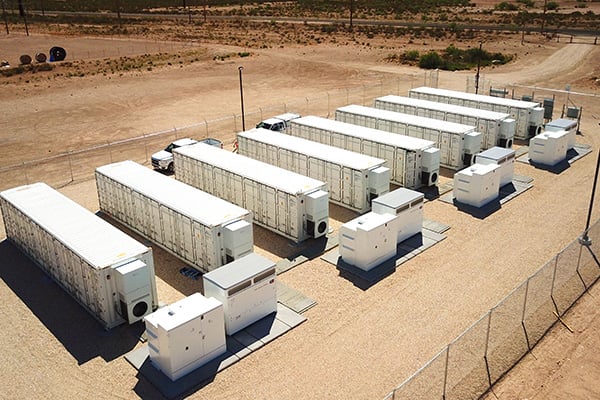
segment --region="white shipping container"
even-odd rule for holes
[[[437,183],[440,165],[439,149],[435,148],[435,143],[431,141],[393,133],[314,116],[308,116],[290,121],[290,127],[285,133],[295,136],[386,160],[387,165],[390,169],[390,181],[401,186],[414,189],[424,186],[432,186]]]
[[[374,200],[372,206],[372,212],[380,214],[391,214],[398,217],[396,226],[397,234],[396,242],[399,243],[417,234],[422,232],[424,196],[422,193],[405,188],[399,188],[389,193]]]
[[[455,199],[462,203],[476,207],[481,207],[499,197],[500,178],[499,165],[495,164],[481,165],[483,164],[475,164],[458,172],[454,176],[454,187],[453,191]]]
[[[368,271],[379,265],[397,254],[396,237],[397,233],[396,224],[398,217],[391,214],[379,214],[370,212],[346,223],[341,226],[339,232],[339,252],[343,261],[363,270]]]
[[[516,126],[514,136],[519,139],[526,139],[540,133],[542,129],[543,123],[544,108],[537,102],[524,101],[457,91],[426,87],[420,87],[409,90],[409,97],[456,105],[493,111],[509,114],[516,122]]]
[[[88,310],[107,330],[124,322],[132,323],[140,320],[158,306],[152,250],[132,238],[44,183],[37,183],[0,192],[0,202],[7,238],[28,256],[66,291]]]
[[[578,124],[578,120],[566,119],[558,119],[546,123],[545,128],[546,131],[564,131],[568,132],[567,149],[571,149],[575,146],[576,142],[576,137]]]
[[[481,133],[477,132],[474,126],[460,124],[373,108],[356,105],[348,105],[337,109],[335,115],[336,120],[362,126],[383,130],[390,132],[434,141],[440,150],[440,164],[448,168],[457,170],[466,165],[471,165],[475,154],[481,150]]]
[[[148,343],[149,356],[153,365],[173,381],[178,379],[189,373],[226,352],[226,337],[224,327],[224,316],[223,305],[217,300],[213,298],[206,298],[199,293],[195,293],[170,305],[161,308],[144,318]]]
[[[511,149],[507,149],[499,147],[494,147],[476,155],[475,162],[477,164],[496,164],[499,166],[500,180],[500,187],[501,187],[512,182],[514,175],[515,151]]]
[[[96,168],[96,179],[100,209],[107,214],[203,272],[208,272],[253,251],[253,235],[251,213],[244,209],[131,161],[124,161]]]
[[[199,143],[195,145],[183,147],[174,151],[174,160],[176,167],[176,178],[195,187],[237,204],[253,212],[254,222],[272,231],[298,242],[312,237],[317,238],[325,235],[328,231],[329,215],[327,185],[323,182],[259,161],[225,150]]]
[[[275,263],[255,253],[252,253],[221,268],[203,275],[203,285],[205,297],[213,297],[222,303],[225,317],[225,330],[228,335],[232,335],[268,315],[277,311],[276,270]]]
[[[376,98],[374,104],[375,108],[415,115],[468,125],[474,126],[478,132],[482,132],[482,149],[488,149],[495,146],[506,148],[511,148],[513,141],[516,126],[516,122],[509,114],[486,110],[467,107],[451,104],[437,102],[421,99],[392,95]]]
[[[567,150],[569,139],[569,132],[563,130],[559,131],[545,131],[538,135],[530,139],[529,148],[529,157],[532,162],[549,166],[553,166],[565,160],[566,158]]]
[[[342,149],[328,145],[260,128],[238,133],[237,137],[238,147],[238,153],[327,183],[329,192],[329,201],[347,208],[363,213],[370,209],[372,199],[389,192],[390,178],[390,170],[385,165],[385,160]]]

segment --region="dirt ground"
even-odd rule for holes
[[[592,153],[558,175],[516,162],[515,173],[533,178],[534,187],[482,221],[438,200],[425,204],[425,218],[451,225],[447,239],[399,267],[394,273],[365,291],[339,275],[337,268],[317,258],[280,275],[281,280],[319,303],[305,313],[307,322],[225,370],[188,398],[198,399],[317,399],[382,398],[581,233],[584,226],[597,153]],[[124,74],[90,75],[75,78],[39,76],[0,79],[0,139],[2,158],[10,164],[108,141],[189,124],[239,112],[238,66],[243,64],[246,107],[247,111],[336,89],[378,83],[382,78],[405,77],[401,90],[410,89],[416,69],[382,62],[389,50],[374,46],[332,45],[293,46],[271,49],[253,49],[250,57],[215,62],[213,55],[247,50],[239,47],[202,43],[198,62]],[[143,327],[120,327],[105,333],[99,325],[7,241],[0,242],[0,332],[0,392],[4,398],[106,399],[160,398],[159,392],[130,366],[123,355],[140,344],[136,339]],[[595,287],[566,318],[576,333],[568,334],[559,326],[512,372],[494,391],[499,399],[594,398],[600,391],[597,349],[600,320],[596,312],[600,301]],[[483,71],[486,78],[502,84],[517,84],[563,90],[568,83],[573,93],[592,93],[573,97],[584,110],[579,141],[599,149],[597,113],[600,91],[595,82],[600,64],[599,46],[559,43],[532,36],[522,46],[518,35],[488,41],[489,46],[519,55],[512,64]],[[177,273],[183,263],[156,248],[155,260],[160,301],[170,303],[198,290],[197,283]],[[14,59],[26,49],[46,48],[58,38],[35,35],[26,37],[17,32],[0,38],[0,58]],[[289,243],[262,229],[255,228],[256,251],[276,260],[294,252]],[[69,38],[68,43],[91,60],[104,58],[116,40]],[[61,191],[92,211],[99,207],[92,180],[63,187]],[[439,87],[464,90],[468,72],[440,72]],[[143,54],[156,41],[117,39],[128,52]],[[356,217],[335,209],[335,226]],[[592,220],[600,218],[600,207],[595,208]],[[399,39],[396,47],[407,45]]]

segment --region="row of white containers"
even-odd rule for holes
[[[516,122],[509,114],[492,111],[461,106],[457,105],[401,96],[389,95],[375,99],[374,104],[375,108],[398,112],[441,120],[451,122],[474,126],[478,132],[482,132],[482,151],[496,146],[506,148],[512,148],[516,125]]]
[[[361,126],[314,116],[308,116],[292,120],[285,133],[294,136],[379,158],[386,160],[387,165],[390,169],[390,182],[406,188],[414,189],[424,186],[432,186],[437,183],[440,165],[440,153],[434,142],[426,140]]]
[[[337,109],[335,113],[336,120],[353,124],[433,141],[440,150],[440,165],[454,170],[458,170],[472,164],[474,156],[481,150],[481,133],[477,132],[474,126],[460,124],[385,110],[357,105],[348,105]]]
[[[327,183],[329,192],[329,201],[361,213],[368,211],[371,207],[372,199],[389,192],[390,180],[390,169],[385,166],[385,160],[297,137],[293,137],[274,131],[259,128],[237,134],[238,153]]]
[[[450,90],[426,87],[420,87],[409,90],[409,97],[462,106],[499,112],[508,114],[516,121],[515,138],[520,139],[527,139],[538,134],[542,131],[543,124],[544,108],[539,103],[519,100],[510,99]]]
[[[0,192],[0,202],[7,238],[29,257],[67,292],[81,304],[107,329],[125,322],[134,323],[158,307],[152,250],[132,238],[44,183],[37,183]]]
[[[132,161],[124,161],[96,168],[96,179],[100,209],[108,215],[204,272],[210,271],[247,254],[253,252],[253,234],[251,213],[240,207],[151,170]]]
[[[317,238],[327,234],[329,223],[329,197],[326,183],[259,161],[209,145],[200,143],[173,150],[176,178],[181,181],[252,211],[255,223],[297,242],[313,237]]]

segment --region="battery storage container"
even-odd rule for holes
[[[277,312],[276,267],[275,263],[255,253],[252,253],[221,268],[203,275],[204,296],[213,297],[222,303],[225,317],[225,330],[227,334],[231,335],[272,313]]]
[[[329,201],[361,213],[370,210],[372,199],[389,192],[390,178],[390,170],[386,166],[385,160],[300,138],[260,128],[238,133],[237,137],[238,145],[238,153],[327,183],[329,191]]]
[[[0,202],[7,238],[28,256],[103,325],[106,330],[126,322],[133,323],[140,320],[158,306],[152,250],[132,238],[102,219],[44,183],[37,183],[7,190],[0,193]]]
[[[477,132],[474,126],[460,124],[396,112],[357,105],[348,105],[337,109],[335,113],[336,120],[353,124],[433,141],[440,150],[440,165],[450,169],[457,170],[472,164],[474,155],[481,150],[481,133]]]
[[[432,141],[392,133],[380,130],[314,116],[309,116],[291,120],[289,129],[285,133],[294,136],[379,158],[386,160],[386,165],[390,170],[390,181],[400,186],[414,189],[424,186],[434,186],[438,182],[440,163],[440,152]]]
[[[500,187],[508,184],[512,182],[514,175],[515,151],[511,149],[507,149],[499,147],[493,147],[476,155],[475,162],[477,164],[495,164],[499,166],[500,180]]]
[[[496,146],[506,148],[512,147],[516,125],[516,121],[508,114],[483,109],[479,109],[444,103],[415,98],[392,95],[388,95],[375,99],[374,106],[376,108],[447,121],[457,123],[474,126],[478,132],[482,132],[482,151]]]
[[[224,318],[223,305],[217,300],[213,298],[206,298],[199,293],[195,293],[170,305],[161,308],[144,318],[148,343],[149,356],[153,365],[173,381],[177,380],[226,352],[226,337],[224,327]]]
[[[543,125],[544,109],[538,102],[518,100],[477,94],[451,90],[427,87],[411,88],[409,92],[409,97],[462,106],[499,112],[508,114],[516,121],[515,138],[524,140],[541,133]]]
[[[206,272],[210,271],[247,254],[253,252],[253,234],[251,213],[245,209],[204,192],[131,161],[124,161],[96,168],[96,179],[100,209],[105,213],[201,271]]]
[[[329,224],[329,198],[326,183],[321,181],[225,150],[199,143],[177,149],[173,152],[177,179],[190,185],[232,202],[253,212],[254,222],[285,237],[297,242],[326,235]]]

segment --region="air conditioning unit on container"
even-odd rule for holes
[[[119,299],[120,308],[119,312],[122,317],[127,320],[129,324],[143,319],[143,317],[152,312],[152,297],[150,285],[150,276],[148,268],[146,264],[139,260],[136,260],[115,268],[115,284]]]
[[[307,217],[306,230],[310,235],[316,238],[324,236],[328,231],[328,216],[329,214],[328,193],[322,190],[317,190],[305,196],[305,208]]]
[[[433,186],[437,183],[439,175],[440,155],[440,149],[433,147],[424,150],[422,156],[422,170],[421,179],[422,183],[428,186]]]

